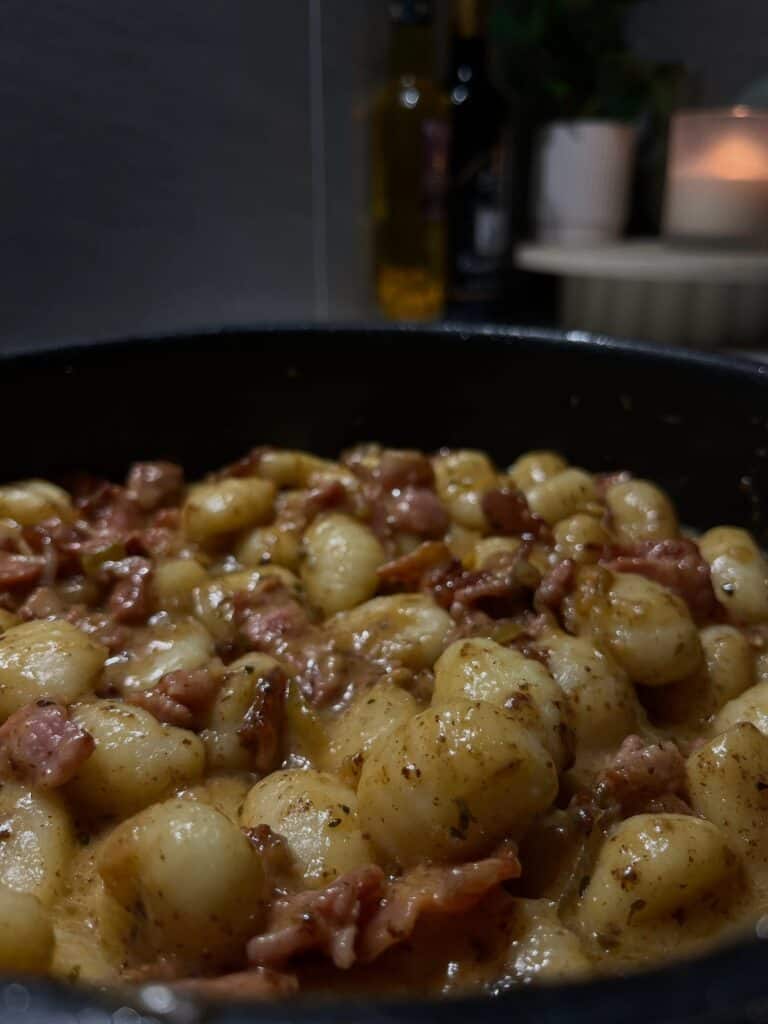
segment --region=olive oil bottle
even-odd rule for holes
[[[390,55],[390,79],[375,99],[372,120],[372,204],[376,290],[380,309],[387,318],[403,321],[424,321],[438,318],[443,312],[446,293],[446,204],[449,146],[449,101],[437,85],[434,76],[433,12],[430,0],[394,0],[390,5],[392,32]]]

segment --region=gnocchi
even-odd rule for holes
[[[158,980],[193,995],[275,997],[318,990],[451,995],[612,975],[705,949],[768,912],[768,565],[754,537],[732,525],[693,535],[662,488],[628,472],[597,474],[545,449],[500,462],[471,447],[428,454],[367,443],[331,460],[305,451],[260,447],[206,479],[185,483],[180,467],[162,461],[133,465],[123,485],[83,480],[72,494],[40,479],[0,485],[0,949],[0,971],[106,986]]]

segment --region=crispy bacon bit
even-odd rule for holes
[[[397,880],[387,882],[381,869],[371,864],[342,876],[322,891],[307,891],[278,900],[274,906],[267,931],[248,942],[249,962],[267,966],[281,966],[297,955],[310,950],[317,950],[329,956],[337,968],[347,969],[357,962],[370,963],[392,946],[407,939],[423,914],[461,914],[471,909],[501,882],[520,876],[520,864],[514,851],[508,849],[484,860],[457,866],[423,866],[413,869]]]
[[[387,543],[395,532],[403,532],[429,538],[440,538],[448,528],[450,521],[447,511],[434,491],[434,473],[430,462],[423,454],[414,451],[388,449],[381,452],[364,448],[351,451],[343,460],[360,479],[365,497],[372,512],[371,525],[383,543]],[[378,462],[371,465],[371,457],[375,458],[378,453]]]
[[[617,802],[625,814],[633,814],[646,809],[651,805],[662,806],[672,796],[676,807],[687,807],[682,800],[686,791],[686,778],[685,761],[676,745],[671,742],[648,744],[638,735],[630,735],[625,739],[611,764],[597,779],[596,792],[600,803]]]
[[[538,537],[548,534],[549,528],[542,518],[531,511],[524,493],[516,488],[508,486],[490,489],[482,497],[482,509],[493,532],[508,535],[526,535]]]
[[[163,506],[175,503],[180,497],[183,484],[183,472],[180,466],[167,461],[135,462],[129,472],[126,482],[127,495],[145,512],[153,511]]]
[[[615,572],[640,574],[670,589],[684,600],[689,606],[692,614],[699,623],[719,617],[720,609],[712,586],[709,566],[702,556],[695,542],[684,538],[656,541],[647,541],[625,546],[606,548],[600,563]]]
[[[128,555],[135,555],[153,558],[170,556],[178,552],[180,545],[180,538],[173,530],[166,527],[156,526],[151,526],[143,530],[135,531],[125,538],[125,550]]]
[[[247,953],[250,962],[262,966],[279,967],[298,954],[311,950],[317,950],[329,956],[337,968],[347,969],[356,961],[355,944],[360,922],[370,916],[385,892],[385,875],[379,866],[368,865],[350,872],[320,891],[307,891],[278,900],[273,905],[267,930],[248,942]]]
[[[519,877],[521,873],[521,866],[515,854],[511,852],[458,866],[422,866],[415,868],[390,884],[380,905],[362,929],[357,945],[359,960],[364,963],[371,962],[392,946],[407,939],[413,932],[420,917],[426,914],[461,914],[471,909],[503,881]]]
[[[254,700],[245,715],[238,732],[240,742],[250,753],[253,769],[261,774],[266,774],[274,768],[279,754],[282,722],[286,695],[287,679],[284,672],[280,668],[276,667],[269,672],[259,676],[254,685]]]
[[[352,682],[362,685],[371,681],[372,666],[353,653],[344,653],[337,650],[332,637],[310,621],[306,611],[287,587],[277,578],[267,578],[253,591],[244,591],[233,595],[234,614],[240,638],[247,649],[267,653],[281,661],[295,678],[306,697],[315,705],[325,704]]]
[[[157,685],[148,690],[130,694],[126,698],[127,702],[140,706],[151,712],[162,723],[189,729],[200,728],[220,686],[220,679],[206,668],[191,670],[177,670],[166,674],[158,681]]]
[[[94,741],[90,734],[69,719],[68,709],[52,701],[41,700],[23,707],[8,718],[0,728],[0,765],[4,774],[10,774],[31,784],[45,788],[59,787],[71,780],[94,749]]]
[[[96,484],[76,499],[76,504],[83,517],[97,532],[119,538],[141,526],[141,509],[126,489],[117,485],[103,481]]]
[[[0,590],[13,589],[20,587],[29,587],[36,583],[42,575],[45,563],[41,558],[0,551]]]
[[[261,967],[255,967],[250,970],[214,977],[206,977],[183,979],[173,983],[173,988],[177,991],[204,999],[228,1001],[243,1001],[281,998],[295,994],[298,990],[298,981],[295,976]]]
[[[83,603],[67,607],[53,587],[38,587],[27,599],[17,612],[24,621],[36,619],[65,619],[107,647],[112,654],[125,648],[128,637],[128,630],[117,622],[112,615],[87,608]]]
[[[181,524],[181,509],[174,507],[170,508],[164,508],[157,511],[152,517],[150,523],[150,527],[172,530],[176,530],[180,528]]]
[[[254,827],[242,828],[243,832],[260,855],[261,863],[267,877],[273,884],[281,879],[289,873],[293,865],[293,857],[289,848],[282,836],[275,832],[265,823]]]
[[[127,627],[116,622],[113,616],[97,611],[90,611],[83,605],[75,605],[66,612],[64,618],[108,648],[112,654],[125,649],[127,645],[130,631]]]
[[[340,481],[335,479],[326,481],[311,488],[307,494],[303,506],[303,511],[308,525],[316,516],[322,512],[341,507],[347,502],[348,496],[347,488]]]
[[[377,474],[384,489],[391,490],[412,487],[432,488],[434,484],[434,474],[432,466],[428,458],[417,451],[407,450],[387,449],[382,452]]]
[[[534,606],[537,611],[541,612],[547,609],[556,612],[574,585],[576,565],[571,559],[565,559],[556,566],[544,577],[534,593]]]
[[[468,613],[481,612],[493,618],[505,617],[519,612],[528,592],[535,589],[540,580],[540,574],[527,560],[529,548],[525,541],[514,553],[502,552],[489,561],[480,571],[465,571],[458,560],[425,573],[421,586],[432,594],[437,603],[449,610],[453,618],[460,622]]]
[[[399,585],[409,589],[418,589],[426,572],[434,569],[439,566],[449,566],[453,561],[453,556],[445,543],[440,541],[426,541],[409,553],[386,563],[377,570],[379,578],[383,584],[393,586]]]
[[[88,527],[68,524],[57,518],[51,518],[33,526],[26,527],[23,532],[24,540],[30,549],[43,556],[46,566],[46,575],[50,577],[49,582],[56,576],[79,571],[81,567],[79,555],[88,536]]]
[[[374,528],[381,525],[382,517],[386,528],[390,531],[394,530],[426,537],[441,537],[446,531],[450,523],[448,512],[434,491],[423,487],[408,486],[383,497],[380,505],[374,515]]]
[[[267,577],[253,590],[237,592],[233,598],[233,603],[235,622],[238,626],[250,649],[280,656],[286,654],[288,638],[301,636],[311,625],[306,611],[285,584],[276,577]]]
[[[51,587],[44,586],[38,588],[33,591],[18,611],[19,616],[26,621],[37,619],[57,618],[64,615],[65,609],[62,601],[55,589]]]
[[[223,468],[215,474],[214,479],[222,479],[228,477],[244,477],[258,475],[260,469],[263,456],[269,452],[277,450],[270,446],[257,446],[235,462]]]
[[[149,584],[152,571],[152,562],[137,555],[117,561],[106,563],[103,571],[107,577],[117,580],[108,601],[111,613],[118,622],[142,622],[148,617],[152,610]]]

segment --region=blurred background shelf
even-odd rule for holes
[[[362,320],[374,317],[368,161],[371,100],[387,76],[390,31],[387,0],[294,0],[276,5],[240,0],[215,5],[197,0],[158,0],[153,4],[72,0],[63,5],[7,0],[0,44],[0,106],[2,113],[3,274],[0,283],[0,346],[39,345],[55,339],[170,331],[235,323],[298,320]],[[683,65],[698,105],[767,101],[768,93],[749,89],[768,74],[768,2],[741,0],[736,8],[719,0],[645,0],[629,7],[626,32],[630,52],[640,59]],[[551,323],[555,314],[553,275],[520,272],[505,289],[502,309],[447,309],[455,318]],[[449,78],[452,2],[439,0],[435,5],[436,80]],[[632,233],[649,233],[648,216],[630,222]],[[530,61],[537,77],[543,72],[537,50]],[[756,343],[734,333],[733,343],[745,348]]]
[[[611,244],[581,247],[540,244],[521,245],[516,251],[516,264],[523,270],[560,277],[559,322],[569,327],[670,344],[710,348],[732,344],[745,348],[764,346],[768,340],[768,252],[683,246],[652,240],[632,240]]]

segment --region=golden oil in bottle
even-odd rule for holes
[[[432,4],[426,0],[399,0],[390,4],[392,35],[390,59],[391,78],[375,99],[372,122],[372,204],[377,301],[383,314],[392,320],[425,321],[440,317],[444,309],[446,289],[446,199],[448,172],[449,102],[435,82],[433,69]]]

